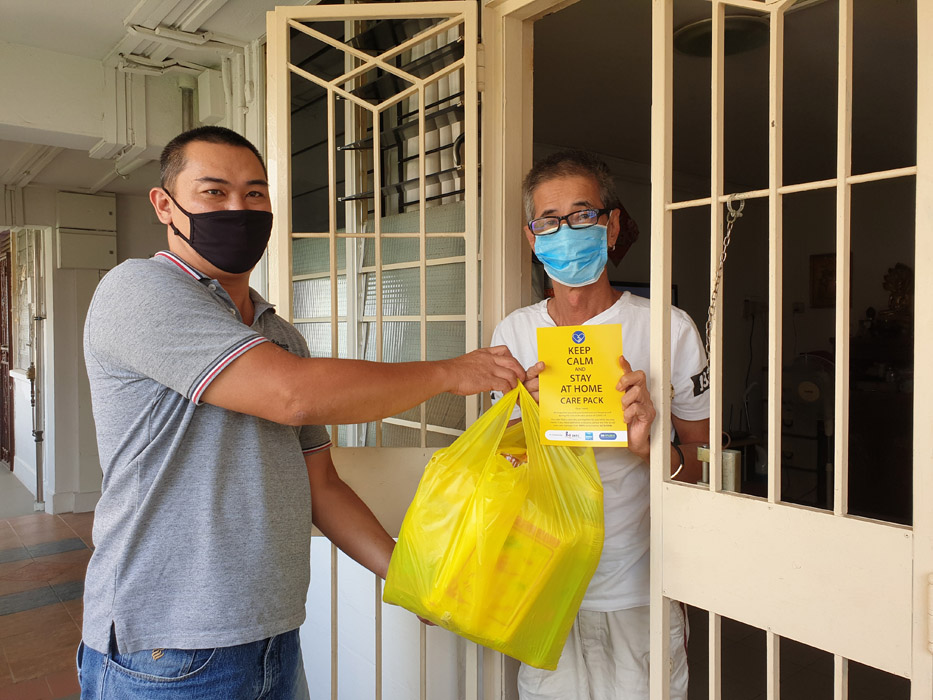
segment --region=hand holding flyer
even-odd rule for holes
[[[545,363],[545,369],[540,375],[540,413],[541,439],[543,444],[578,446],[627,447],[627,429],[620,395],[616,388],[620,375],[619,358],[622,354],[622,333],[620,324],[585,326],[562,326],[537,329],[538,359]]]

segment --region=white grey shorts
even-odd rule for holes
[[[649,700],[649,669],[650,627],[649,606],[632,609],[608,612],[579,611],[568,637],[556,670],[548,671],[522,664],[517,677],[520,700]],[[670,616],[671,700],[687,700],[688,670],[686,649],[687,631],[683,608],[680,603],[672,602]]]

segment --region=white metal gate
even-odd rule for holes
[[[837,156],[835,178],[787,186],[783,180],[783,16],[794,0],[712,0],[711,153],[711,193],[706,199],[672,202],[672,8],[675,0],[653,0],[652,199],[652,389],[662,426],[669,414],[669,323],[672,211],[685,208],[711,206],[711,277],[715,279],[723,244],[723,203],[731,199],[767,198],[769,215],[768,494],[765,500],[721,491],[722,367],[721,293],[713,323],[710,362],[711,396],[711,463],[709,488],[684,485],[662,478],[652,479],[652,656],[664,662],[652,664],[652,698],[668,698],[667,647],[668,597],[709,610],[709,698],[721,698],[721,616],[767,631],[767,698],[780,698],[780,638],[786,637],[832,653],[835,659],[834,698],[847,698],[849,659],[911,680],[911,698],[933,698],[933,663],[929,648],[932,621],[929,599],[933,569],[933,518],[927,498],[933,491],[933,455],[928,444],[933,412],[922,400],[933,388],[933,375],[923,353],[933,336],[933,249],[931,100],[933,6],[922,0],[918,4],[918,152],[916,165],[886,172],[851,174],[853,0],[839,0]],[[913,527],[889,524],[850,516],[847,502],[849,386],[850,202],[853,183],[914,176],[917,186],[915,336]],[[818,188],[836,191],[835,399],[833,511],[824,512],[781,501],[782,196]],[[763,13],[770,21],[769,185],[766,189],[735,193],[723,191],[723,94],[724,18],[727,7]],[[653,474],[666,474],[667,436],[659,429],[653,437]]]
[[[437,2],[348,4],[277,8],[267,16],[268,147],[270,180],[275,199],[276,225],[270,245],[270,297],[305,336],[314,355],[390,362],[449,358],[480,347],[480,278],[477,56],[478,8],[474,1]],[[330,619],[327,659],[314,658],[313,697],[438,698],[477,697],[478,650],[444,631],[417,625],[388,630],[396,609],[383,613],[380,578],[361,572],[333,548],[322,557],[318,539],[311,550],[315,568],[310,599],[329,601]],[[442,395],[402,414],[368,424],[331,427],[334,460],[343,479],[368,503],[390,534],[395,536],[432,449],[451,443],[479,413],[479,399]],[[361,621],[352,639],[337,613]],[[325,601],[308,618],[326,616]]]

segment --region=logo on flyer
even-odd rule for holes
[[[578,330],[573,333],[571,337],[572,341],[577,344],[583,343],[585,340],[585,335],[583,332]]]

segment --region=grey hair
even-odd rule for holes
[[[603,207],[615,209],[623,207],[616,191],[614,180],[606,163],[591,153],[578,150],[564,150],[552,154],[534,164],[523,180],[522,187],[523,202],[526,222],[532,220],[535,214],[534,205],[534,195],[538,186],[547,181],[562,177],[583,176],[591,177],[596,181]]]

